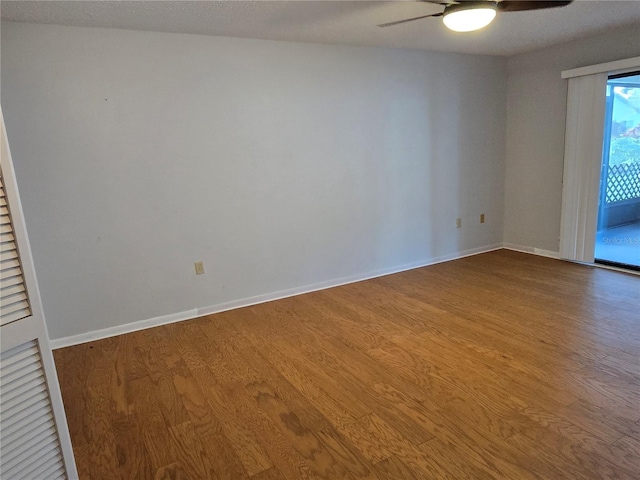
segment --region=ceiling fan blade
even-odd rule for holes
[[[532,10],[562,7],[569,5],[573,0],[565,1],[540,1],[532,0],[534,1],[520,0],[505,0],[498,2],[497,7],[498,11],[503,12],[525,11]]]
[[[396,25],[413,21],[430,17],[439,17],[443,15],[443,13],[435,13],[437,14],[433,14],[416,17],[397,21],[381,24],[377,26],[379,27],[387,27]]]

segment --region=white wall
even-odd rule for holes
[[[58,338],[182,311],[421,262],[502,241],[505,116],[505,60],[501,58],[374,48],[330,46],[133,31],[2,23],[2,103],[51,337]],[[194,276],[193,261],[204,260],[207,275]],[[457,216],[463,217],[463,229],[454,228]],[[488,222],[480,226],[477,216],[484,212]]]
[[[607,62],[640,55],[640,24],[604,34],[511,57],[508,61],[506,164],[505,175],[505,209],[504,242],[510,244],[558,252],[559,242],[567,87],[567,81],[560,78],[561,71],[578,67]]]

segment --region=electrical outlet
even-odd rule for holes
[[[456,221],[456,228],[461,228],[461,218],[457,218]]]
[[[481,224],[485,223],[485,215],[483,212],[480,216],[480,222]]]
[[[201,275],[205,273],[204,266],[203,262],[201,261],[197,261],[199,262],[195,262],[194,267],[195,265],[195,271],[196,275]]]

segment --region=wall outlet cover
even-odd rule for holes
[[[196,276],[197,275],[201,275],[205,273],[203,261],[199,261],[194,263]]]

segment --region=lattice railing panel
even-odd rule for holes
[[[630,163],[610,166],[609,167],[606,182],[606,203],[613,203],[636,198],[640,198],[640,163]]]

